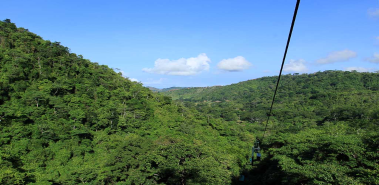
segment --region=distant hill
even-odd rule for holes
[[[158,92],[162,89],[160,89],[154,87],[146,86],[146,88],[147,88],[154,92]]]
[[[369,73],[367,72],[363,73],[344,71],[337,71],[330,70],[322,72],[318,72],[311,74],[306,74],[298,75],[297,73],[293,75],[290,74],[282,76],[279,91],[281,93],[288,93],[292,91],[315,92],[318,88],[318,92],[325,91],[336,91],[340,92],[344,91],[348,92],[351,90],[363,90],[367,88],[377,91],[379,90],[379,83],[378,79],[379,73]],[[163,94],[170,96],[175,100],[177,99],[197,101],[218,100],[218,101],[233,100],[241,100],[247,97],[254,97],[257,95],[264,95],[268,98],[272,95],[274,86],[276,85],[277,76],[273,76],[271,77],[265,77],[241,82],[229,85],[223,86],[200,87],[184,88],[176,91],[164,92]],[[300,95],[305,94],[299,92]]]
[[[147,86],[145,87],[149,88],[151,91],[156,92],[165,92],[177,90],[182,89],[187,89],[192,87],[173,87],[160,89],[158,88]]]
[[[332,117],[331,112],[343,110],[348,106],[355,106],[355,111],[359,110],[360,114],[374,114],[379,100],[379,73],[365,73],[342,71],[330,71],[298,75],[283,75],[278,90],[274,112],[277,120],[289,122],[306,118],[311,118],[318,121],[327,120],[327,117]],[[263,77],[258,79],[250,80],[230,85],[224,86],[203,87],[180,89],[179,90],[162,92],[163,95],[171,96],[173,100],[196,103],[198,110],[227,120],[260,121],[264,120],[267,115],[267,111],[271,103],[273,94],[275,88],[277,77]],[[342,101],[347,95],[349,101]],[[298,110],[294,112],[289,112],[294,108]],[[299,103],[303,106],[296,107]],[[203,110],[207,107],[207,111]]]

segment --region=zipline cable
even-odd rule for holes
[[[297,1],[294,13],[290,30],[288,37],[286,46],[282,62],[280,72],[278,77],[276,86],[272,101],[269,114],[267,120],[264,131],[261,141],[262,144],[262,142],[264,137],[267,129],[267,127],[269,120],[270,116],[271,116],[274,103],[277,92],[278,86],[280,81],[283,68],[287,53],[287,52],[289,45],[293,29],[295,22],[298,9],[300,2],[300,0],[297,0]]]

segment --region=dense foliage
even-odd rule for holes
[[[130,81],[106,66],[93,63],[79,55],[72,53],[58,42],[47,41],[23,28],[18,28],[8,20],[0,22],[0,184],[23,184],[27,183],[46,184],[76,184],[80,183],[119,184],[184,184],[211,183],[215,184],[230,183],[233,176],[238,176],[250,143],[254,135],[241,126],[235,126],[219,118],[210,120],[195,110],[189,109],[179,104],[172,103],[171,98],[153,93],[139,83]],[[226,130],[222,133],[211,126],[231,128],[235,130]]]
[[[272,115],[268,127],[268,136],[264,141],[267,158],[249,173],[250,179],[247,183],[257,182],[271,184],[323,184],[327,183],[336,184],[379,184],[379,73],[365,73],[337,71],[326,71],[312,74],[294,75],[283,75]],[[267,114],[271,101],[277,77],[265,77],[227,86],[182,89],[163,93],[190,107],[193,107],[211,117],[220,117],[227,121],[245,124],[263,125],[267,118]]]
[[[283,76],[273,115],[263,142],[263,160],[254,166],[246,165],[254,138],[262,134],[275,83],[277,77],[267,77],[222,87],[171,89],[165,92],[155,93],[136,82],[131,81],[104,65],[93,63],[79,55],[72,53],[58,42],[47,41],[23,28],[17,28],[10,20],[0,21],[0,184],[77,184],[81,183],[100,184],[229,184],[233,183],[260,184],[379,184],[379,106],[379,73],[367,73],[332,71],[292,76],[288,75]],[[241,173],[247,176],[245,182],[237,182]]]

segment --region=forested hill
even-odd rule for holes
[[[0,21],[0,184],[228,184],[379,184],[379,93],[378,73],[366,73],[331,71],[299,76],[285,75],[282,80],[273,115],[268,125],[266,137],[262,137],[269,106],[277,77],[266,77],[224,87],[192,88],[166,92],[179,100],[172,101],[171,97],[150,91],[139,83],[130,81],[106,66],[93,63],[81,56],[71,52],[59,43],[45,40],[23,28],[18,28],[10,20]],[[262,161],[246,165],[256,136],[262,139]],[[245,175],[245,182],[237,181],[241,173]]]
[[[194,184],[202,183],[215,184],[230,183],[234,177],[238,177],[249,151],[248,149],[255,133],[247,132],[247,127],[237,126],[219,119],[208,119],[194,109],[189,109],[179,104],[172,103],[171,98],[153,93],[139,83],[130,81],[106,66],[93,63],[79,55],[69,52],[69,49],[58,42],[47,41],[23,28],[18,28],[10,20],[0,21],[0,184],[80,184],[84,183],[97,184]],[[222,127],[226,130],[215,129],[214,126]],[[233,130],[228,129],[233,126]]]
[[[360,73],[355,71],[351,72],[347,71],[338,71],[328,70],[330,71],[318,72],[310,74],[294,75],[289,74],[287,75],[282,75],[278,93],[284,93],[284,96],[292,95],[293,93],[303,95],[314,95],[318,93],[329,92],[345,92],[366,90],[379,91],[379,71],[374,73],[367,73],[369,72]],[[273,92],[269,94],[275,88],[277,76],[273,76],[271,77],[264,77],[246,81],[235,84],[224,86],[198,87],[188,88],[168,92],[164,92],[164,94],[171,96],[174,100],[179,99],[193,101],[215,101],[238,100],[246,99],[248,97],[254,97],[265,95],[272,98]]]

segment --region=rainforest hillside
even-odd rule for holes
[[[283,77],[278,95],[265,137],[262,136],[277,77],[267,77],[222,87],[194,88],[155,93],[137,82],[133,82],[106,66],[94,63],[80,55],[72,53],[58,42],[51,42],[23,28],[19,28],[8,19],[0,22],[0,184],[253,184],[379,184],[379,93],[379,73],[366,73],[331,71],[296,76],[288,75]],[[262,139],[262,161],[248,164],[251,148],[256,137]],[[245,174],[245,181],[237,181],[241,174]]]
[[[218,119],[207,120],[205,116],[196,111],[172,102],[171,98],[153,93],[139,83],[130,81],[106,66],[93,63],[79,55],[70,52],[68,48],[59,43],[46,40],[24,28],[18,28],[10,20],[0,21],[0,184],[77,184],[81,183],[102,184],[186,184],[207,183],[214,184],[231,183],[232,179],[239,176],[241,169],[254,135],[244,127]],[[222,134],[211,126],[210,121],[214,125],[225,128]]]

